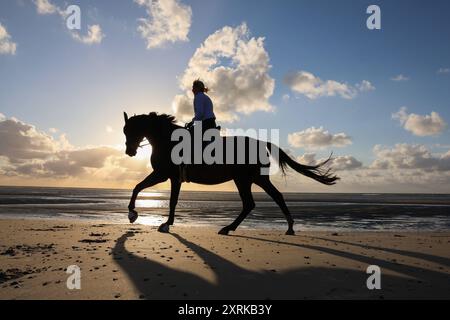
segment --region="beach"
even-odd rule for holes
[[[220,226],[191,226],[180,223],[173,226],[168,234],[157,232],[156,226],[92,220],[0,218],[0,299],[234,299],[450,299],[450,231],[343,231],[300,231],[294,236],[286,236],[282,230],[272,229],[241,228],[227,236],[217,235]],[[381,289],[368,290],[366,283],[368,276],[367,269],[371,264],[380,267]],[[67,280],[72,274],[65,273],[69,265],[79,268],[81,289],[67,287]]]

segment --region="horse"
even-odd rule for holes
[[[158,114],[154,112],[147,114],[130,117],[124,112],[125,124],[123,130],[126,137],[126,154],[131,157],[135,156],[142,142],[146,138],[152,147],[152,152],[150,160],[153,171],[134,188],[128,205],[130,222],[133,223],[139,215],[135,209],[135,202],[140,192],[145,189],[166,181],[170,179],[171,187],[168,220],[159,226],[158,231],[167,233],[175,218],[175,211],[182,182],[180,166],[172,160],[172,150],[178,142],[172,140],[172,133],[176,130],[188,130],[183,127],[179,126],[174,116],[166,114]],[[233,180],[241,198],[243,207],[241,212],[232,223],[222,228],[218,233],[222,235],[228,235],[230,231],[235,231],[240,224],[254,208],[255,204],[251,190],[252,184],[258,185],[277,203],[287,220],[288,228],[285,235],[294,235],[294,221],[281,193],[271,182],[268,174],[262,174],[262,169],[271,165],[260,161],[251,164],[247,160],[242,163],[187,164],[190,182],[209,185],[218,184]],[[269,142],[262,142],[266,147],[265,151],[268,156],[276,153],[278,157],[278,165],[284,175],[287,166],[304,175],[326,185],[332,185],[340,178],[331,173],[331,169],[324,170],[324,166],[330,161],[331,157],[316,165],[304,165],[295,161],[276,145]],[[229,139],[236,139],[236,136],[220,136],[224,146]],[[245,136],[247,145],[248,148],[249,138]],[[248,158],[248,151],[244,151]]]

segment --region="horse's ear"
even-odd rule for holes
[[[125,124],[128,120],[128,116],[126,112],[124,112],[124,116]]]

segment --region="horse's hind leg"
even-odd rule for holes
[[[294,221],[287,207],[282,195],[274,185],[270,181],[268,176],[261,176],[255,183],[262,188],[265,192],[271,196],[274,201],[278,204],[282,211],[285,216],[288,223],[288,229],[285,235],[295,235],[294,228],[293,230]]]
[[[241,198],[243,203],[243,207],[242,211],[236,219],[229,225],[223,228],[219,232],[218,234],[227,235],[229,231],[235,231],[240,224],[253,209],[255,205],[251,191],[251,186],[252,182],[249,181],[235,180],[235,183],[238,189]]]

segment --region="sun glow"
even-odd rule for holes
[[[140,160],[143,160],[150,159],[150,157],[152,153],[152,149],[151,145],[147,145],[137,149],[137,153],[135,157]],[[144,145],[147,142],[143,142]]]
[[[164,208],[168,207],[168,200],[163,200],[147,199],[143,199],[141,200],[137,200],[136,202],[136,206],[140,208]]]
[[[164,217],[160,215],[148,215],[144,216],[140,216],[136,223],[138,224],[150,226],[158,226],[165,221],[165,217]]]

